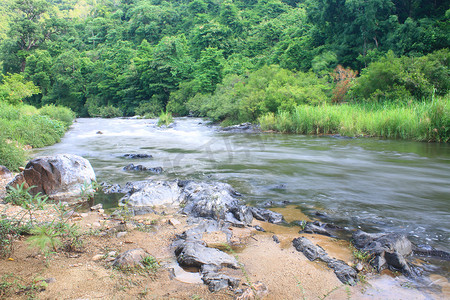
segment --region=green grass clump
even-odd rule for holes
[[[450,142],[450,95],[440,98],[434,98],[429,102],[410,102],[403,104],[388,103],[384,104],[354,104],[332,105],[326,104],[318,106],[300,105],[292,112],[281,111],[277,114],[266,114],[259,119],[262,130],[272,130],[287,133],[310,134],[339,134],[347,136],[359,136],[363,135],[387,138],[394,138],[432,142]]]
[[[16,171],[25,161],[27,157],[26,153],[24,149],[24,145],[29,145],[34,148],[47,146],[59,142],[62,137],[75,117],[73,112],[66,108],[53,106],[45,106],[39,110],[34,107],[26,105],[10,105],[0,101],[0,165],[4,165],[11,170]]]
[[[158,120],[158,124],[156,124],[160,127],[164,125],[166,126],[170,125],[173,121],[173,118],[171,112],[167,112],[161,111],[161,113]]]
[[[46,105],[39,109],[38,112],[39,115],[48,116],[49,118],[63,122],[66,128],[67,128],[72,124],[74,119],[75,119],[75,113],[71,110],[69,108],[58,106],[52,104],[50,105]]]

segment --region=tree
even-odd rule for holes
[[[20,74],[8,74],[5,76],[3,76],[3,81],[0,87],[0,101],[4,101],[10,104],[16,105],[22,103],[23,99],[32,95],[40,93],[39,88],[30,81],[26,81],[24,77]]]

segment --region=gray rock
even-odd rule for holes
[[[238,287],[240,282],[240,280],[224,274],[219,273],[212,271],[202,271],[202,279],[205,284],[208,285],[208,289],[212,292],[216,292],[225,288],[230,288],[234,289]]]
[[[254,217],[259,220],[264,221],[271,223],[278,224],[286,223],[286,222],[281,214],[265,209],[261,208],[251,207],[250,209]]]
[[[154,156],[147,154],[124,154],[123,157],[129,159],[140,159],[147,158],[151,158]]]
[[[407,239],[405,235],[396,233],[375,233],[371,234],[358,230],[352,236],[354,246],[360,251],[367,252],[373,255],[373,259],[371,261],[372,266],[376,268],[378,272],[386,268],[389,268],[400,271],[407,276],[413,276],[414,274],[404,258],[412,253],[412,243]]]
[[[317,221],[313,221],[315,222],[306,222],[306,224],[304,228],[301,232],[312,234],[319,234],[327,236],[335,236],[334,231],[338,230],[339,228],[340,227],[330,224],[324,223]]]
[[[308,239],[304,237],[300,237],[293,240],[293,244],[296,250],[303,253],[310,261],[319,260],[325,262],[329,268],[333,269],[334,272],[340,281],[346,284],[355,285],[358,280],[357,277],[357,272],[351,267],[347,265],[344,261],[330,258],[324,249],[317,245],[315,245]]]
[[[262,131],[258,125],[254,125],[250,123],[243,123],[241,124],[225,127],[218,130],[232,133],[257,133]]]
[[[59,154],[54,156],[45,156],[36,158],[27,163],[25,170],[9,185],[20,184],[25,181],[25,187],[35,186],[29,191],[33,194],[41,193],[47,195],[54,200],[78,200],[82,196],[82,192],[85,187],[90,185],[96,179],[94,171],[88,160],[76,155],[70,154]],[[94,192],[93,188],[88,188],[84,193]]]
[[[209,248],[205,246],[199,241],[190,241],[188,240],[179,245],[175,251],[177,258],[178,263],[182,266],[189,267],[196,267],[200,268],[204,265],[214,265],[220,267],[224,266],[229,267],[236,268],[238,267],[238,263],[235,258],[222,251],[213,248]]]
[[[164,205],[179,205],[184,199],[184,195],[177,181],[142,181],[138,182],[128,183],[124,189],[127,193],[120,201],[120,205],[127,205],[134,208],[139,207],[150,207]]]
[[[139,248],[135,249],[132,249],[124,252],[117,256],[114,260],[112,264],[115,267],[130,267],[143,266],[141,262],[148,255],[143,249]]]
[[[142,165],[138,165],[130,164],[123,168],[123,170],[128,171],[145,171],[153,173],[159,174],[163,172],[163,168],[161,167],[148,168]]]

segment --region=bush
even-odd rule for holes
[[[99,113],[100,117],[105,118],[109,118],[122,117],[123,115],[123,113],[120,108],[115,107],[110,105],[102,107],[99,108]]]
[[[173,118],[171,113],[166,111],[166,112],[161,111],[161,113],[158,120],[158,125],[159,127],[164,126],[162,125],[168,126],[173,122]]]
[[[14,141],[8,140],[1,136],[0,132],[0,164],[5,166],[12,171],[18,171],[19,167],[23,166],[27,158],[26,152],[22,149],[20,145],[16,144]]]
[[[63,122],[66,128],[67,128],[72,124],[74,119],[75,119],[75,113],[71,110],[69,108],[58,106],[52,104],[50,105],[46,105],[39,109],[38,112],[41,115],[48,116],[49,118]]]

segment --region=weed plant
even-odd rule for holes
[[[172,113],[171,112],[167,112],[161,111],[161,113],[158,120],[158,124],[156,124],[160,127],[164,125],[167,126],[169,126],[173,121]]]

